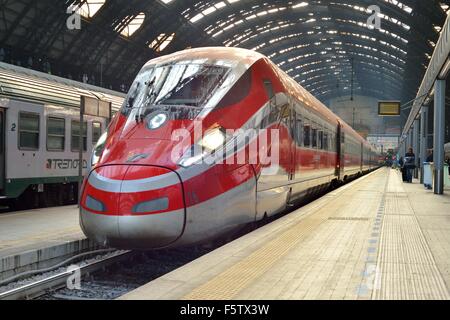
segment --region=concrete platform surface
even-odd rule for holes
[[[80,253],[96,249],[98,246],[94,243],[86,238],[82,232],[79,225],[79,216],[77,206],[66,206],[64,207],[38,209],[12,213],[0,214],[0,281],[30,270],[39,270],[53,266],[63,261],[68,258]]]
[[[36,249],[64,242],[83,239],[85,238],[79,226],[79,215],[77,206],[66,206],[62,207],[48,208],[30,210],[19,212],[0,214],[0,257],[8,256],[20,252],[28,250]]]
[[[352,299],[450,299],[450,196],[437,196],[417,184],[403,184],[398,171],[383,168],[347,185],[292,213],[212,252],[120,298],[124,300],[131,299],[172,299],[195,300],[218,299]]]

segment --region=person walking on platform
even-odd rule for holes
[[[412,183],[413,171],[416,168],[415,163],[415,155],[412,148],[409,148],[407,153],[405,155],[404,166],[406,173],[406,182],[411,183]]]

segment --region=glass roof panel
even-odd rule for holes
[[[83,17],[88,18],[92,18],[104,5],[106,0],[86,0],[80,8],[80,13]]]
[[[143,24],[146,17],[145,13],[140,13],[128,23],[128,25],[120,32],[123,36],[127,37],[131,37],[137,30],[139,30],[142,25]],[[122,20],[124,21],[130,18],[128,17],[127,17]]]

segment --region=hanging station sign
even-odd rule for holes
[[[378,104],[378,109],[379,116],[400,116],[401,112],[401,102],[399,101],[380,101]]]

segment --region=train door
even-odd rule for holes
[[[290,173],[289,180],[291,181],[295,179],[296,163],[296,144],[295,140],[296,130],[296,113],[292,104],[290,102],[288,107],[290,111],[290,133],[291,139],[290,150],[291,148],[290,157]]]
[[[336,176],[341,180],[343,180],[345,171],[345,133],[343,129],[343,126],[339,123],[338,123],[336,139],[337,139],[336,143],[337,149],[337,159],[336,172]]]
[[[279,127],[280,131],[280,150],[279,150],[281,166],[286,171],[287,175],[288,184],[293,180],[294,176],[294,170],[295,152],[293,139],[290,138],[294,136],[294,123],[295,115],[293,115],[293,111],[291,105],[290,100],[287,100],[283,105],[279,106],[280,112],[280,123]],[[286,129],[288,134],[286,136],[281,132]]]
[[[361,164],[360,169],[361,173],[363,172],[364,160],[363,144],[361,141]]]
[[[290,144],[289,157],[290,161],[288,169],[289,173],[288,180],[290,185],[288,197],[288,203],[292,202],[293,196],[293,187],[292,182],[294,181],[296,173],[296,118],[296,114],[295,109],[293,105],[292,100],[290,100],[287,106],[289,114],[289,128]]]
[[[294,156],[294,179],[298,179],[300,177],[302,164],[301,162],[302,160],[300,156],[300,151],[303,146],[303,137],[304,129],[303,122],[301,114],[294,110],[293,113],[294,118],[295,116],[295,122],[294,127],[295,125],[294,135],[295,139],[293,147],[294,153],[293,158]]]
[[[0,194],[2,194],[5,186],[5,155],[5,109],[1,108],[0,109]]]

